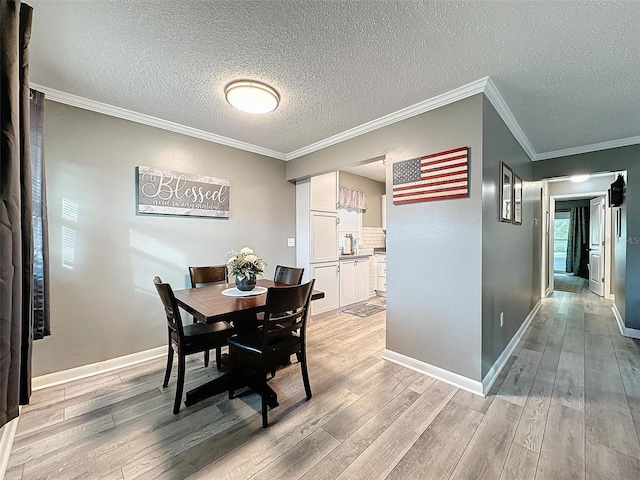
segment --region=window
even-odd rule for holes
[[[556,212],[554,220],[554,271],[559,272],[566,272],[566,263],[567,247],[569,235],[569,228],[570,216],[569,212]]]

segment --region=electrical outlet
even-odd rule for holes
[[[503,327],[504,325],[504,312],[501,312],[500,315],[500,327]]]
[[[295,238],[289,237],[288,240],[288,244],[287,242],[288,247],[295,247]]]

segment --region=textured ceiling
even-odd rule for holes
[[[497,2],[270,1],[188,2],[158,1],[34,1],[34,26],[31,44],[31,79],[35,84],[184,125],[286,154],[489,75],[537,154],[640,136],[640,2],[505,1]],[[223,88],[229,81],[244,78],[261,80],[275,87],[283,97],[280,107],[270,114],[254,116],[236,111],[223,99]]]

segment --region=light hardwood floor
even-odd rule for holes
[[[577,294],[557,292],[542,307],[486,399],[380,359],[384,344],[385,311],[364,319],[346,314],[310,323],[308,351],[313,398],[306,402],[297,362],[279,371],[271,384],[279,393],[280,406],[270,411],[271,427],[262,430],[257,396],[247,395],[230,401],[223,394],[189,408],[183,408],[178,416],[171,414],[174,390],[159,392],[164,366],[163,359],[35,392],[31,404],[23,409],[6,479],[132,479],[136,478],[193,479],[464,479],[516,480],[521,479],[640,479],[640,342],[620,336],[608,302],[589,293]],[[217,374],[215,368],[204,368],[199,354],[188,364],[186,390]]]

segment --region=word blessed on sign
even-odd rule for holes
[[[218,217],[229,218],[229,180],[183,173],[142,166],[137,166],[138,193],[138,213]]]

